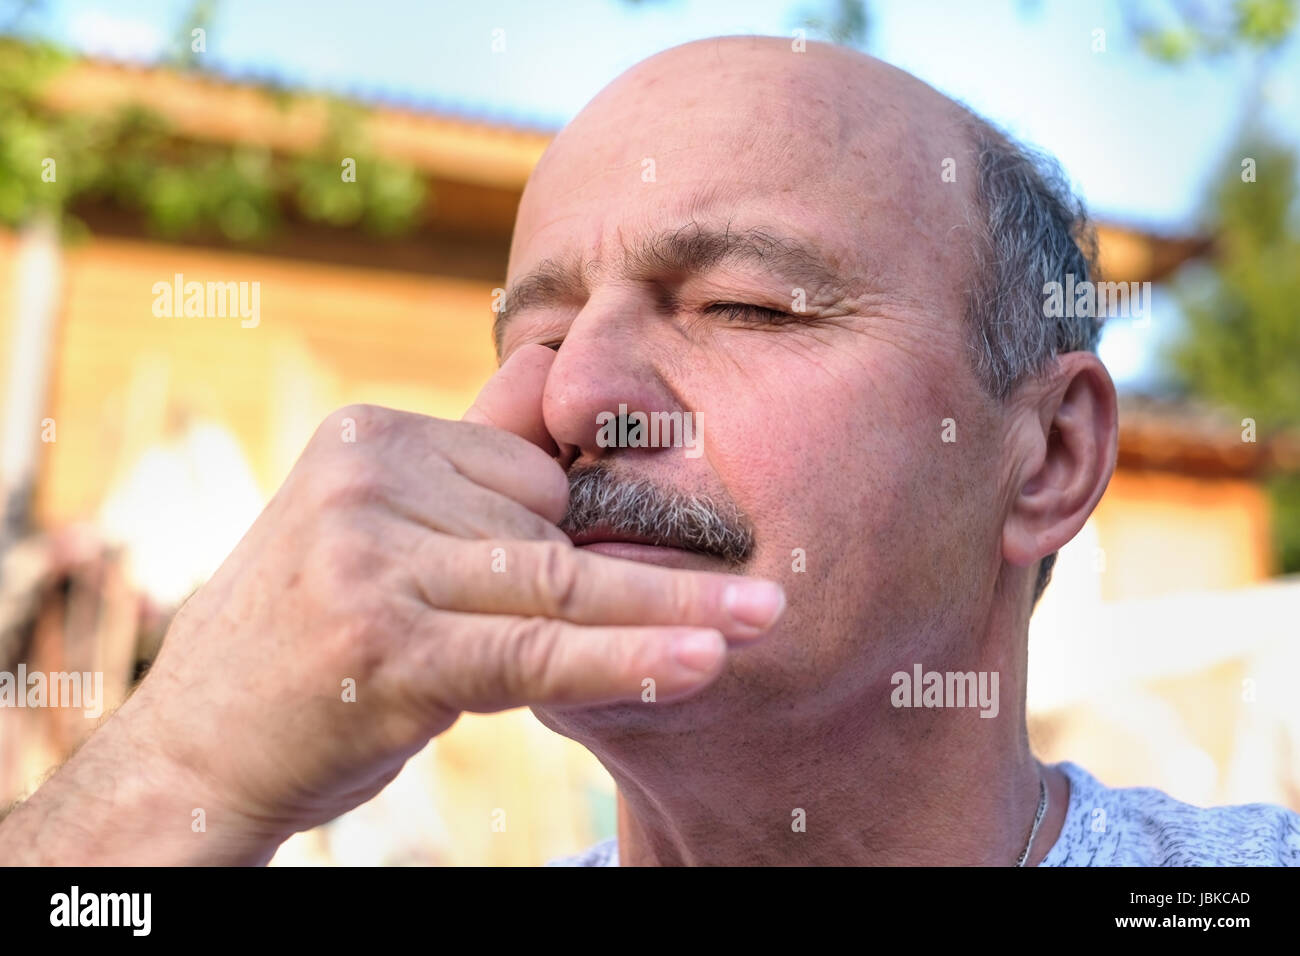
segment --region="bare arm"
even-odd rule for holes
[[[0,865],[110,865],[265,864],[288,833],[276,833],[217,803],[201,778],[170,762],[157,746],[152,745],[137,714],[125,706],[112,716],[31,797],[8,808],[0,822]],[[203,810],[203,829],[197,827],[195,809]]]

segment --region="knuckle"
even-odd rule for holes
[[[683,622],[701,617],[702,612],[703,586],[700,578],[693,574],[673,575],[666,579],[668,593],[667,598],[668,605],[672,610],[675,619]]]
[[[536,587],[543,606],[554,616],[567,617],[577,610],[580,576],[574,548],[569,542],[547,541],[539,546],[538,551]]]
[[[316,431],[314,439],[337,443],[346,429],[354,429],[357,437],[365,435],[372,435],[388,426],[395,414],[392,410],[380,406],[362,403],[355,403],[338,408],[326,417]]]
[[[332,667],[345,677],[352,677],[360,683],[369,682],[384,669],[389,651],[369,615],[355,613],[336,621],[332,640],[327,652]]]
[[[350,608],[355,606],[359,588],[377,577],[377,571],[384,565],[384,552],[370,535],[335,520],[327,523],[313,543],[309,559],[312,563],[312,580],[317,590],[317,598],[326,605],[338,608]]]
[[[630,685],[635,685],[645,678],[659,675],[664,665],[664,649],[661,642],[637,638],[629,638],[615,642],[610,652],[615,662],[615,672],[628,681]]]
[[[383,689],[402,682],[406,667],[401,663],[406,657],[403,650],[411,643],[405,639],[415,625],[415,617],[381,588],[373,583],[350,578],[347,585],[337,584],[330,589],[330,596],[322,601],[320,622],[322,638],[309,650],[316,659],[311,666],[324,666],[344,677],[352,677],[377,689]]]
[[[500,675],[503,690],[509,700],[520,700],[531,692],[536,692],[549,686],[553,679],[559,659],[559,627],[555,621],[545,618],[525,618],[511,629],[502,662]]]
[[[388,478],[385,472],[373,458],[359,455],[332,460],[326,468],[318,472],[316,501],[318,506],[324,509],[354,507],[370,504],[381,498],[386,490]]]

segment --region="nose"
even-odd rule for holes
[[[655,358],[664,356],[666,328],[649,300],[630,288],[594,292],[568,330],[547,378],[543,398],[543,416],[547,429],[560,449],[559,462],[566,468],[581,457],[597,460],[616,451],[605,442],[613,428],[605,428],[603,439],[601,424],[612,416],[616,424],[622,405],[628,414],[681,411],[680,405],[662,376]]]

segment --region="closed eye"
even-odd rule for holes
[[[750,304],[724,302],[710,305],[702,310],[705,314],[720,316],[734,322],[781,323],[793,318],[790,314],[774,309]]]

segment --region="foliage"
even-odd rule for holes
[[[401,233],[415,226],[426,199],[424,180],[414,169],[376,159],[365,150],[358,111],[339,100],[331,101],[329,133],[310,155],[283,157],[249,145],[224,146],[191,142],[176,135],[162,117],[135,107],[105,115],[65,114],[45,107],[40,90],[72,61],[51,45],[0,38],[0,223],[13,228],[44,212],[64,217],[79,199],[96,199],[139,212],[155,233],[172,238],[218,234],[235,243],[259,242],[271,236],[290,211],[307,220],[339,227],[357,225],[380,234]],[[356,182],[344,182],[341,163],[346,156],[356,160]],[[55,161],[54,181],[42,176],[47,158]]]
[[[1280,475],[1271,480],[1268,487],[1273,507],[1274,545],[1280,569],[1283,573],[1300,573],[1300,475]]]
[[[1297,224],[1297,158],[1293,151],[1258,136],[1232,153],[1209,202],[1207,228],[1215,238],[1216,251],[1210,274],[1200,283],[1187,276],[1175,287],[1185,316],[1185,326],[1164,357],[1183,389],[1255,419],[1262,434],[1277,428],[1300,429],[1300,228]],[[1275,515],[1275,537],[1283,571],[1300,571],[1300,477],[1283,477],[1271,483]],[[1242,158],[1255,160],[1255,182],[1243,181]]]
[[[1300,424],[1300,242],[1300,233],[1294,224],[1296,157],[1288,149],[1258,141],[1235,152],[1212,199],[1210,228],[1217,244],[1212,285],[1203,296],[1183,290],[1185,329],[1169,356],[1180,379],[1195,390],[1254,417],[1262,428]],[[1242,182],[1241,157],[1250,157],[1257,165],[1257,182]]]
[[[1170,63],[1180,63],[1199,56],[1218,56],[1242,48],[1258,52],[1276,49],[1290,36],[1297,23],[1297,0],[1235,0],[1219,17],[1212,16],[1202,7],[1175,6],[1179,14],[1176,23],[1158,26],[1143,24],[1136,26],[1138,41],[1144,52],[1156,59]],[[1134,8],[1129,8],[1129,16],[1135,16]]]

